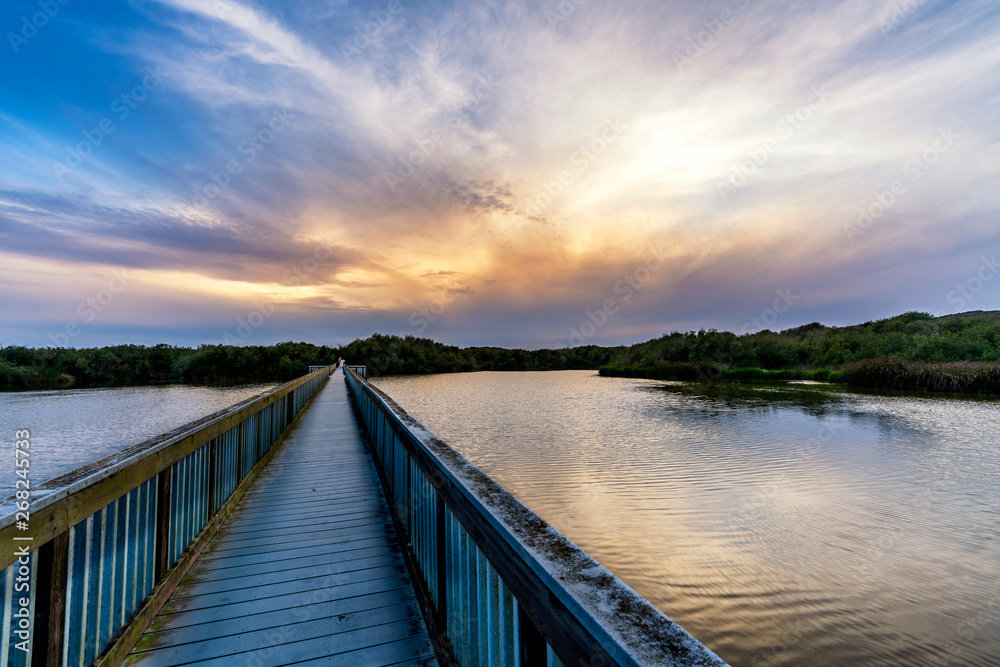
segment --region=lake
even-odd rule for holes
[[[172,385],[140,387],[18,392],[0,392],[0,441],[8,442],[9,465],[0,467],[0,497],[6,498],[14,492],[14,435],[17,430],[28,429],[31,435],[30,480],[34,486],[234,404],[267,390],[276,384],[258,384],[230,387],[211,387]]]
[[[825,385],[701,385],[600,377],[589,371],[534,373],[481,373],[376,379],[375,383],[431,430],[467,456],[585,550],[733,665],[759,667],[775,665],[999,665],[1000,653],[1000,400],[853,393]]]

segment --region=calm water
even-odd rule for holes
[[[473,460],[531,507],[733,665],[1000,665],[1000,401],[854,394],[819,385],[697,387],[678,383],[602,378],[589,371],[549,373],[485,373],[378,379],[376,383],[429,428]]]
[[[31,432],[30,482],[38,484],[105,457],[115,452],[166,432],[262,392],[275,384],[223,387],[167,386],[0,393],[0,442],[8,443],[9,465],[0,466],[0,497],[6,498],[13,493],[15,480],[13,460],[14,435],[16,430],[27,429]]]

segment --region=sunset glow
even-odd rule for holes
[[[32,22],[39,3],[18,0],[5,5],[0,68],[0,326],[1,344],[90,346],[124,342],[221,343],[253,312],[264,312],[262,323],[234,342],[260,345],[289,339],[338,344],[369,333],[418,334],[450,343],[557,347],[569,344],[572,330],[611,300],[615,310],[586,342],[629,343],[670,331],[711,327],[736,331],[771,307],[780,289],[796,297],[769,327],[778,330],[814,321],[842,325],[918,309],[936,314],[1000,308],[997,285],[987,282],[960,302],[953,293],[999,251],[1000,171],[1000,7],[994,2],[664,2],[294,2],[211,0],[66,2],[39,27]],[[87,306],[123,271],[127,283],[88,321]]]

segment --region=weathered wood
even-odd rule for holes
[[[240,423],[238,428],[236,442],[235,474],[237,481],[242,473],[242,467],[243,451],[245,447],[246,427],[248,419]],[[256,444],[254,449],[256,452]]]
[[[210,515],[215,513],[215,509],[217,489],[217,470],[218,466],[217,462],[218,454],[218,438],[211,440],[209,447],[208,459],[208,510]]]
[[[201,531],[173,568],[165,570],[162,576],[157,576],[158,583],[151,594],[136,612],[130,622],[117,634],[103,654],[93,663],[93,667],[117,667],[124,660],[195,562],[270,461],[281,448],[289,433],[287,429],[240,483],[227,501]],[[169,544],[163,536],[162,552],[158,552],[158,567],[162,567],[160,557],[167,558]],[[169,470],[165,470],[165,483],[161,480],[161,492],[164,486],[169,489]],[[163,522],[158,527],[158,550],[161,540]],[[168,508],[169,502],[160,502],[160,508]]]
[[[16,560],[13,536],[30,537],[33,545],[39,547],[88,517],[245,420],[259,410],[276,402],[324,371],[320,371],[281,386],[265,396],[175,430],[166,441],[161,437],[136,445],[83,468],[42,484],[33,494],[36,499],[30,507],[32,520],[27,531],[18,530],[13,521],[15,511],[8,505],[0,504],[9,513],[0,519],[0,569],[7,567]]]
[[[521,666],[526,667],[545,667],[547,663],[546,641],[530,618],[525,612],[523,606],[518,606],[518,623]],[[586,665],[594,663],[582,663]]]
[[[245,422],[241,422],[238,443],[237,441],[236,454],[236,475],[238,479],[241,474],[244,466],[244,455],[243,431]],[[257,447],[255,445],[254,450],[256,451]],[[260,436],[258,431],[258,440]]]
[[[721,666],[724,662],[550,526],[489,477],[446,444],[429,434],[419,439],[409,426],[423,430],[420,424],[382,392],[355,375],[348,381],[372,403],[361,410],[369,419],[372,411],[385,413],[389,427],[472,540],[489,561],[518,602],[518,607],[565,665],[601,663],[607,665],[671,664]],[[577,592],[593,591],[593,598],[586,599],[568,589],[563,581],[573,579]],[[616,637],[629,637],[625,643]]]
[[[447,543],[445,505],[444,500],[439,494],[435,494],[436,533],[435,538],[438,600],[437,613],[439,622],[445,628],[448,613],[447,602],[447,578],[448,566],[446,552]]]
[[[35,594],[35,611],[34,632],[32,638],[31,661],[32,667],[58,666],[62,664],[63,635],[65,619],[65,605],[69,543],[68,534],[64,533],[42,546],[38,551],[38,575]]]
[[[439,663],[446,667],[457,667],[458,663],[455,657],[454,652],[445,630],[447,626],[446,617],[440,610],[436,610],[409,540],[403,540],[400,546],[409,576],[424,616],[428,634],[434,647]],[[390,487],[384,470],[377,462],[377,457],[371,446],[369,438],[369,452],[375,465],[375,470],[387,501],[386,506],[397,532],[401,535],[407,535],[406,527],[394,503],[389,500]],[[439,524],[439,537],[443,539],[443,519]],[[363,420],[358,419],[359,429],[363,424]],[[410,497],[408,488],[405,497]],[[443,507],[441,513],[443,517]]]
[[[385,503],[381,500],[378,477],[353,420],[344,385],[325,387],[288,437],[241,503],[240,508],[203,553],[125,661],[129,665],[170,665],[206,661],[216,664],[281,664],[318,659],[343,660],[345,664],[433,663],[433,652]],[[299,501],[310,496],[316,500],[312,505],[286,504],[289,499]],[[344,493],[330,493],[340,485]],[[339,478],[350,480],[346,485],[339,484]]]
[[[172,468],[167,468],[160,472],[157,478],[157,492],[156,496],[157,502],[155,518],[155,534],[156,538],[154,547],[155,561],[154,577],[159,582],[170,568],[170,551],[169,547],[170,531],[170,512],[171,494]]]
[[[438,494],[496,570],[518,601],[519,609],[543,637],[543,642],[553,647],[564,664],[591,664],[591,660],[599,660],[608,665],[618,664],[598,641],[587,632],[559,600],[552,595],[547,586],[524,560],[499,533],[474,504],[469,502],[468,492],[443,473],[440,466],[402,423],[395,419],[388,419],[389,427],[435,488]],[[361,385],[366,389],[373,389],[368,385]]]

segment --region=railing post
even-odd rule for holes
[[[242,422],[239,429],[239,437],[236,450],[236,463],[235,478],[237,486],[242,481],[243,477],[244,456],[243,427]],[[262,419],[258,418],[257,442],[253,446],[255,460],[261,456],[260,449],[261,434],[260,432]]]
[[[214,516],[216,510],[217,490],[216,492],[217,482],[217,461],[218,439],[214,437],[209,444],[208,479],[208,501],[209,517]]]
[[[522,667],[545,667],[547,663],[547,645],[543,637],[531,619],[524,610],[524,606],[518,603],[518,622],[521,663]]]
[[[68,574],[69,540],[68,532],[64,532],[38,549],[38,587],[35,594],[35,629],[31,654],[32,658],[31,667],[55,667],[62,664],[65,616],[65,600]]]
[[[159,473],[157,485],[156,546],[155,581],[159,582],[170,568],[169,530],[170,516],[171,490],[172,466],[170,466]]]
[[[240,456],[246,445],[244,441],[246,436],[245,430],[246,426],[246,420],[253,419],[253,415],[252,415],[238,425],[236,446],[237,454],[237,464],[234,478],[238,483],[241,479]],[[257,447],[255,442],[254,450],[256,451]]]
[[[437,558],[436,569],[437,573],[438,613],[443,627],[446,627],[447,615],[447,594],[446,590],[447,582],[447,553],[445,504],[443,499],[435,490],[436,506],[436,552]]]
[[[286,427],[290,425],[295,416],[295,411],[294,390],[288,393],[285,398],[286,402]]]

